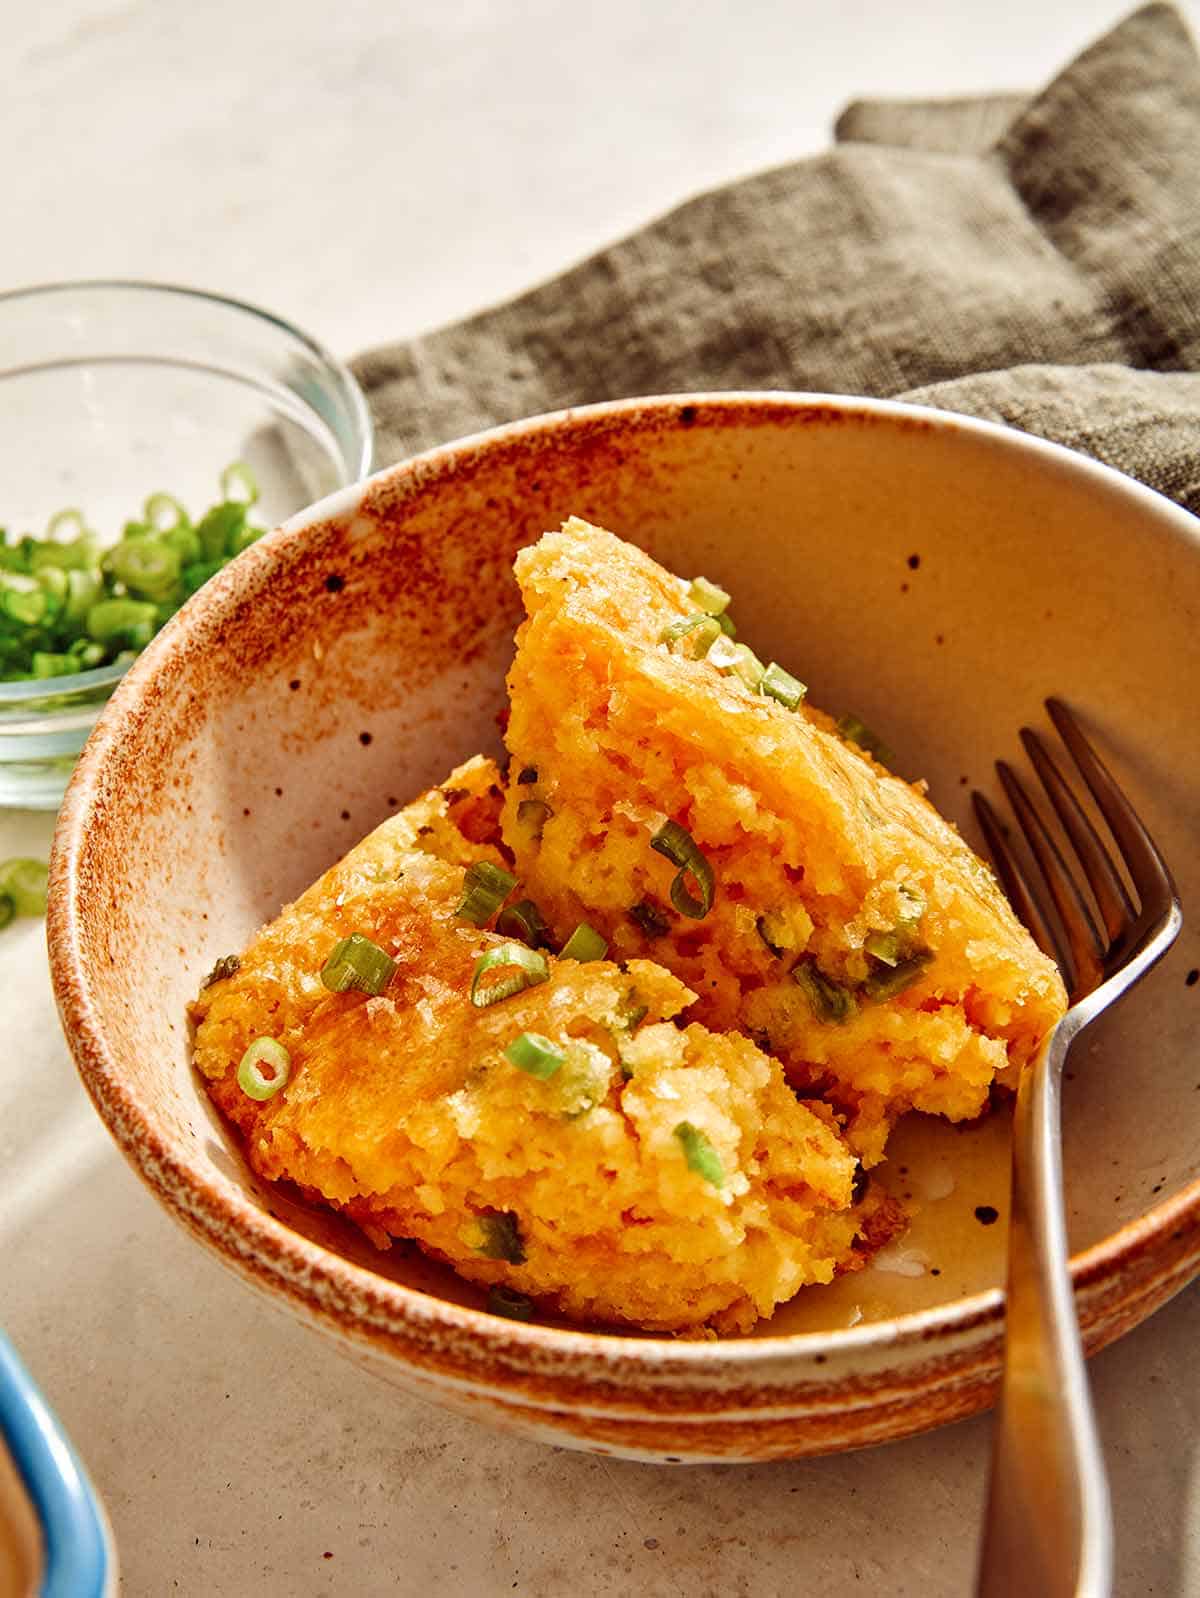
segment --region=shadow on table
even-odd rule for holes
[[[835,1598],[865,1590],[923,1598],[970,1592],[990,1441],[990,1418],[981,1417],[889,1447],[812,1461],[757,1467],[713,1467],[663,1480],[660,1468],[613,1462],[614,1489],[622,1502],[655,1512],[690,1529],[672,1548],[671,1575],[681,1591],[703,1591],[774,1592],[790,1562],[796,1593]],[[1191,1480],[1200,1426],[1200,1390],[1190,1372],[1200,1319],[1200,1292],[1194,1287],[1090,1365],[1110,1475],[1116,1525],[1116,1594],[1195,1592],[1196,1559],[1189,1549]],[[750,1586],[736,1586],[744,1564]]]

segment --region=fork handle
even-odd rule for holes
[[[1061,1025],[1053,1029],[1023,1073],[1018,1090],[1014,1123],[1005,1359],[995,1432],[977,1594],[986,1598],[1110,1598],[1112,1578],[1112,1527],[1108,1486],[1091,1403],[1069,1271],[1063,1197],[1061,1126],[1061,1072],[1072,1033]]]

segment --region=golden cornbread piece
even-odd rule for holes
[[[194,1003],[195,1061],[218,1105],[243,1133],[251,1166],[265,1178],[288,1180],[355,1219],[378,1245],[409,1237],[474,1281],[507,1285],[571,1316],[662,1330],[745,1329],[803,1286],[863,1262],[853,1245],[860,1221],[850,1208],[856,1166],[827,1111],[798,1103],[777,1065],[745,1038],[669,1024],[693,997],[678,979],[650,962],[547,960],[550,979],[482,1009],[469,1001],[479,955],[509,940],[457,918],[465,865],[481,857],[500,861],[492,842],[500,806],[495,767],[479,758],[375,831],[257,936],[233,974],[210,983]],[[398,963],[384,994],[328,993],[318,975],[333,945],[355,931],[366,935]],[[263,1035],[279,1039],[292,1057],[287,1084],[263,1103],[246,1096],[236,1079],[246,1046]],[[545,1080],[517,1068],[503,1051],[524,1032],[539,1034],[566,1062]]]
[[[830,718],[808,706],[788,710],[697,650],[690,634],[663,642],[664,630],[698,612],[688,586],[640,550],[576,518],[520,553],[515,564],[527,611],[509,678],[511,716],[506,734],[517,776],[506,798],[503,829],[525,887],[557,929],[585,918],[607,937],[615,958],[648,955],[681,977],[699,995],[693,1015],[713,1030],[741,1029],[784,1062],[796,1086],[835,1102],[848,1117],[850,1142],[868,1166],[880,1159],[890,1123],[911,1108],[959,1119],[980,1114],[996,1074],[1025,1060],[1066,1006],[1060,975],[1019,924],[989,871],[922,795],[838,735]],[[680,912],[670,895],[678,867],[650,846],[666,821],[686,829],[715,874],[711,909],[696,918]],[[695,903],[699,879],[689,874],[681,885]],[[721,662],[732,648],[724,638],[711,652]]]

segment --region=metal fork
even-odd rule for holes
[[[991,804],[978,792],[973,797],[977,816],[1000,877],[1016,912],[1044,951],[1060,964],[1071,1007],[1043,1042],[1020,1079],[1014,1120],[1005,1356],[977,1586],[981,1598],[1109,1598],[1112,1580],[1112,1526],[1108,1486],[1090,1398],[1068,1262],[1062,1181],[1061,1076],[1068,1049],[1080,1031],[1144,975],[1169,947],[1181,927],[1181,909],[1170,872],[1139,818],[1061,701],[1051,698],[1045,707],[1112,834],[1134,890],[1131,898],[1106,848],[1040,737],[1023,728],[1022,741],[1091,891],[1091,906],[1013,769],[999,761],[996,770],[1042,878],[1041,889],[1024,871]]]

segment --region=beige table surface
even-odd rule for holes
[[[930,0],[903,8],[894,0],[607,0],[440,0],[294,0],[271,7],[248,0],[0,0],[0,288],[71,276],[128,275],[191,283],[266,303],[344,353],[454,317],[552,272],[698,187],[822,147],[835,111],[853,95],[958,93],[1036,85],[1124,11],[1111,0]],[[983,1420],[868,1453],[774,1467],[670,1469],[599,1460],[512,1441],[373,1385],[332,1350],[249,1295],[167,1219],[120,1160],[79,1087],[56,1024],[39,925],[24,923],[0,935],[0,1318],[70,1428],[108,1504],[130,1595],[558,1595],[909,1595],[942,1598],[968,1591],[988,1440]],[[1200,1593],[1199,1292],[1193,1288],[1092,1366],[1116,1500],[1120,1597]],[[0,813],[0,857],[48,849],[50,817]],[[1200,3],[1183,8],[1200,31]]]

